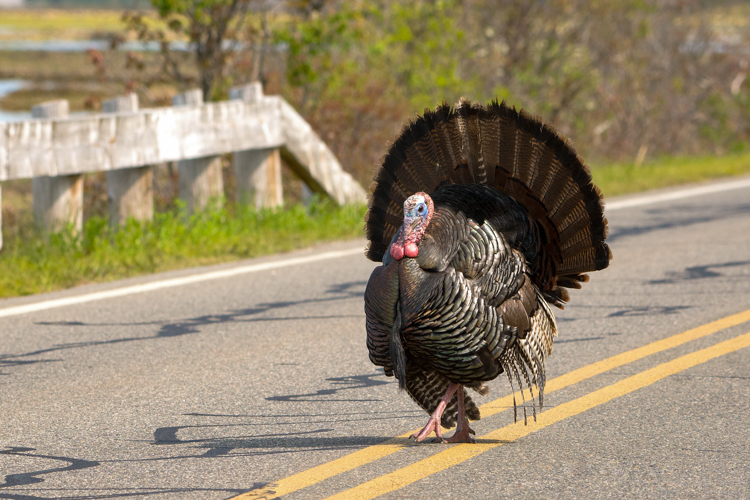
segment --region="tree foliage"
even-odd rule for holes
[[[661,154],[680,154],[738,149],[749,140],[745,115],[750,109],[750,97],[745,80],[750,33],[730,32],[737,23],[717,21],[721,13],[733,8],[728,0],[706,3],[699,0],[435,0],[292,0],[258,4],[236,0],[152,0],[169,29],[153,39],[160,41],[179,38],[191,41],[205,96],[220,96],[231,83],[257,78],[265,82],[267,92],[281,92],[301,111],[349,169],[364,183],[402,124],[425,108],[465,97],[484,102],[497,97],[540,116],[573,140],[581,154],[600,160],[639,160]],[[165,63],[165,70],[178,70],[184,66]],[[234,41],[236,50],[227,49],[227,40]]]
[[[125,18],[129,30],[135,32],[140,40],[146,42],[159,42],[163,57],[163,70],[179,81],[189,80],[182,70],[178,55],[171,44],[177,41],[188,41],[199,75],[199,85],[206,101],[225,93],[228,84],[230,64],[243,41],[243,34],[252,0],[151,0],[166,28],[154,29],[148,24],[143,13],[126,13]]]

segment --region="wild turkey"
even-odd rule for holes
[[[442,442],[440,424],[449,428],[458,423],[456,433],[447,442],[473,442],[467,419],[478,420],[481,413],[463,387],[487,394],[485,382],[505,372],[513,389],[529,389],[535,418],[536,414],[533,386],[538,386],[538,408],[542,408],[546,362],[557,330],[550,304],[562,308],[569,296],[565,288],[578,288],[589,279],[585,273],[606,268],[611,258],[600,192],[574,150],[548,124],[496,101],[485,107],[462,100],[455,109],[444,104],[403,128],[375,177],[366,217],[367,257],[382,264],[373,271],[365,292],[367,344],[371,361],[399,380],[399,385],[431,416],[426,426],[413,437],[420,442],[433,431]]]

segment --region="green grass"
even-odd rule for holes
[[[48,40],[65,39],[90,39],[93,35],[114,32],[122,32],[125,26],[122,20],[122,10],[104,10],[92,9],[76,10],[54,9],[30,9],[26,10],[5,10],[0,17],[0,39]]]
[[[750,174],[750,153],[738,153],[720,156],[680,157],[669,157],[661,158],[639,166],[629,163],[610,164],[599,166],[593,165],[591,169],[595,184],[600,187],[604,196],[608,197],[677,185],[697,182],[724,177]]]
[[[40,234],[11,237],[0,255],[0,298],[37,293],[93,282],[99,282],[173,269],[224,262],[297,249],[322,241],[362,237],[364,206],[336,207],[324,200],[307,207],[296,205],[275,211],[257,211],[244,207],[233,207],[211,210],[188,218],[178,212],[158,213],[153,222],[142,224],[132,221],[117,231],[111,231],[105,219],[97,217],[88,220],[81,235],[75,238],[69,231],[52,235],[47,242]]]
[[[232,205],[188,218],[176,211],[157,214],[153,222],[141,224],[132,221],[118,231],[112,231],[102,217],[93,217],[86,222],[83,233],[77,238],[69,232],[53,235],[48,240],[31,230],[30,197],[28,181],[5,184],[4,202],[6,219],[5,247],[0,254],[0,298],[50,291],[92,282],[100,282],[173,269],[224,262],[297,249],[319,242],[362,237],[364,206],[336,207],[326,202],[319,202],[308,208],[301,205],[292,205],[281,210],[257,212],[245,207]],[[750,173],[750,152],[716,157],[664,158],[645,165],[617,164],[592,167],[593,178],[606,197],[717,178]],[[14,212],[7,211],[14,200],[29,205]]]

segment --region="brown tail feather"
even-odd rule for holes
[[[579,283],[578,274],[606,268],[612,255],[605,241],[607,234],[607,222],[603,215],[601,193],[593,183],[589,172],[573,149],[553,128],[524,112],[495,101],[485,107],[462,100],[455,109],[444,104],[405,127],[390,149],[376,177],[367,217],[366,233],[371,242],[366,255],[373,260],[380,261],[403,218],[402,204],[407,197],[418,191],[431,193],[442,184],[481,184],[493,187],[522,203],[543,234],[542,254],[533,278],[547,298],[558,304],[568,296],[556,288]]]
[[[468,172],[474,184],[486,185],[487,181],[486,166],[482,154],[480,142],[481,135],[479,123],[479,113],[470,113],[470,105],[462,105],[457,109],[458,115],[457,121],[461,135],[461,143],[463,147],[463,155],[467,166]]]

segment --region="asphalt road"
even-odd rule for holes
[[[608,212],[613,265],[593,278],[557,316],[560,335],[546,369],[549,381],[544,413],[528,426],[514,424],[507,380],[492,381],[490,395],[477,398],[486,417],[474,424],[478,445],[411,444],[402,436],[424,425],[428,416],[369,362],[364,341],[363,290],[373,266],[362,254],[363,241],[344,242],[298,253],[197,270],[190,270],[0,302],[0,498],[212,498],[293,498],[425,498],[750,498],[750,346],[750,224],[750,187],[664,201],[639,198],[636,207],[614,199]]]

